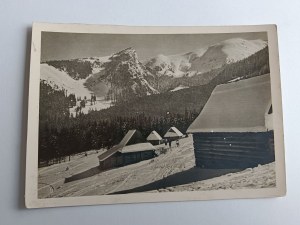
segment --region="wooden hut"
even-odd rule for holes
[[[190,126],[186,132],[193,134],[194,147],[196,163],[196,166],[203,168],[243,168],[254,167],[259,164],[263,164],[275,161],[274,152],[273,115],[272,108],[271,97],[270,74],[260,76],[217,86],[212,93],[208,101],[200,114]]]
[[[147,141],[154,145],[158,145],[162,143],[162,138],[156,131],[152,131],[147,138]]]
[[[183,135],[176,127],[173,127],[169,128],[169,129],[164,136],[164,138],[168,139],[166,140],[171,140],[171,141],[179,139],[183,137]]]
[[[110,149],[102,154],[98,156],[99,160],[99,167],[103,170],[111,169],[111,168],[123,166],[139,162],[140,161],[152,158],[155,156],[155,147],[150,143],[146,142],[144,138],[140,132],[136,130],[129,130],[127,133],[118,145],[114,146]]]

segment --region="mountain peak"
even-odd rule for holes
[[[137,60],[137,54],[135,49],[131,47],[127,48],[118,52],[113,55],[112,54],[112,58],[119,58],[123,60],[127,60],[132,59]]]

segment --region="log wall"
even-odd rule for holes
[[[274,135],[272,130],[267,132],[260,132],[256,133],[252,132],[240,133],[227,133],[223,132],[217,133],[218,132],[210,133],[197,133],[193,134],[195,157],[197,167],[205,168],[220,169],[243,168],[255,167],[259,164],[265,164],[275,160],[274,151]]]

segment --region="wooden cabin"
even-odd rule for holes
[[[271,99],[270,74],[264,75],[235,82],[219,85],[214,90],[199,116],[195,120],[186,131],[193,134],[195,158],[197,167],[218,169],[233,168],[245,168],[254,167],[260,164],[265,164],[275,160],[274,151],[273,114]]]
[[[162,143],[163,139],[162,138],[156,131],[152,131],[147,138],[147,141],[154,145],[158,145]]]
[[[102,154],[98,156],[99,160],[99,166],[101,170],[105,170],[117,167],[119,167],[139,162],[143,160],[152,159],[155,155],[155,147],[150,143],[146,142],[144,138],[140,132],[136,130],[129,130],[119,144],[113,147]]]
[[[176,127],[173,127],[169,128],[169,129],[164,136],[164,139],[165,137],[168,141],[172,141],[177,140],[183,137],[183,135]]]

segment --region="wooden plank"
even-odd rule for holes
[[[266,144],[266,141],[253,141],[237,140],[232,141],[228,140],[210,140],[204,139],[202,140],[194,140],[194,143],[208,143],[206,144],[213,143],[221,144],[223,143],[238,144],[242,143],[246,145],[251,145],[256,144],[261,145]]]
[[[226,144],[210,144],[203,143],[195,145],[196,147],[203,148],[224,148],[241,149],[247,149],[251,150],[252,148],[252,150],[261,149],[267,149],[267,145],[266,144],[262,145],[255,145],[249,146],[245,146],[241,143],[240,145]]]
[[[206,149],[202,148],[202,149],[194,152],[197,154],[201,154],[203,152],[212,152],[210,153],[216,152],[233,153],[237,153],[254,155],[262,155],[269,154],[269,152],[265,151],[258,151],[256,152],[244,150],[232,150],[216,149],[218,150],[214,149],[213,150],[211,149]]]
[[[250,158],[263,159],[267,157],[265,156],[249,155],[241,154],[237,154],[227,153],[229,154],[215,152],[211,153],[213,152],[202,152],[202,155],[218,156],[221,156],[225,158],[231,157],[244,158]]]

